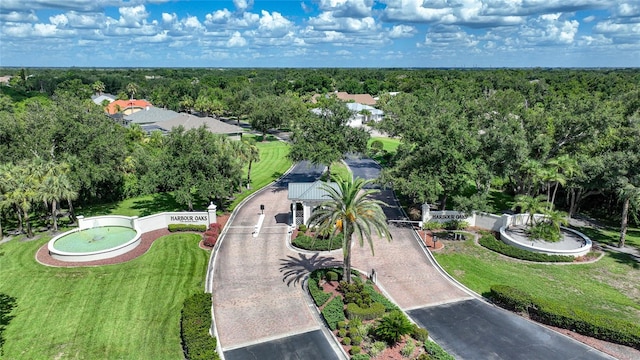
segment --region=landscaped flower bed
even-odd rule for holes
[[[328,327],[332,331],[347,353],[354,359],[453,359],[436,344],[429,340],[428,331],[412,323],[398,307],[381,294],[371,281],[354,272],[351,284],[339,280],[342,273],[341,269],[319,269],[310,274],[308,285],[310,293]]]
[[[310,230],[305,226],[301,225],[299,229],[295,230],[292,237],[292,245],[299,248],[311,251],[329,251],[339,249],[342,247],[342,240],[343,242],[342,233],[333,238],[329,238],[328,236],[322,236]]]

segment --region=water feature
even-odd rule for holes
[[[140,242],[141,233],[134,226],[133,218],[118,216],[105,216],[103,217],[92,218],[92,221],[83,221],[78,229],[75,229],[55,237],[49,242],[48,247],[50,255],[54,258],[63,261],[75,262],[80,261],[89,261],[106,259],[121,255],[136,247]]]

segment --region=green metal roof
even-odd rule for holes
[[[317,181],[312,183],[288,183],[288,199],[292,201],[324,201],[329,200],[328,192],[323,188],[323,184],[327,184],[335,189],[338,189],[338,185],[335,183],[326,183],[321,181]]]

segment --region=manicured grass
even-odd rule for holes
[[[238,194],[230,206],[229,211],[232,211],[243,199],[267,185],[281,176],[291,167],[292,163],[287,156],[289,152],[289,145],[281,141],[273,140],[269,140],[262,142],[255,142],[260,151],[260,161],[252,164],[251,177],[251,189]],[[245,178],[246,174],[247,169],[245,169]]]
[[[350,170],[346,164],[340,161],[336,162],[335,162],[331,165],[330,170],[331,176],[339,176],[343,178],[341,179],[347,179],[352,177],[353,176]],[[327,177],[327,173],[325,173],[321,178],[321,180],[326,181],[330,180]]]
[[[532,264],[508,259],[476,245],[471,241],[464,242],[448,242],[443,252],[434,253],[437,260],[449,274],[476,292],[482,294],[488,294],[491,286],[495,284],[502,284],[512,286],[536,297],[561,303],[574,309],[582,309],[595,312],[618,319],[640,322],[640,293],[637,280],[640,276],[640,264],[625,255],[611,254],[592,264],[562,265]]]
[[[382,142],[384,146],[383,149],[390,153],[395,153],[397,149],[400,144],[400,139],[384,137],[371,137],[368,143],[369,147],[373,141],[378,140]]]
[[[33,257],[37,249],[48,241],[49,237],[27,242],[15,239],[0,246],[0,266],[2,270],[0,292],[17,298],[17,307],[14,311],[14,317],[7,328],[3,359],[179,359],[183,357],[180,341],[180,313],[185,297],[203,290],[208,253],[197,246],[200,236],[192,234],[174,234],[157,240],[146,254],[127,263],[116,265],[82,268],[52,268],[38,264]]]

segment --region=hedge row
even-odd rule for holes
[[[385,313],[385,306],[380,303],[374,302],[368,307],[361,307],[354,303],[348,303],[346,307],[346,315],[348,319],[352,320],[358,318],[364,321],[369,320],[373,320],[382,317]]]
[[[218,239],[220,234],[222,231],[222,225],[218,223],[211,223],[208,230],[204,232],[203,237],[203,241],[204,245],[210,247],[214,247]]]
[[[332,295],[323,291],[318,285],[318,281],[313,278],[309,278],[308,285],[309,291],[317,307],[321,307]]]
[[[206,225],[186,224],[169,224],[167,229],[171,232],[190,231],[202,232],[206,231],[207,227]]]
[[[619,344],[630,346],[640,350],[640,325],[626,321],[613,319],[600,315],[596,312],[568,308],[566,305],[541,299],[537,299],[521,291],[505,285],[495,285],[491,287],[490,298],[498,305],[510,310],[521,311],[527,311],[533,320],[553,326],[571,330],[584,335]]]
[[[199,293],[185,299],[181,315],[181,335],[183,347],[186,359],[193,360],[218,360],[219,356],[216,351],[217,342],[216,338],[211,336],[209,332],[211,324],[211,295],[206,293]]]
[[[509,245],[499,240],[492,234],[487,234],[482,236],[479,240],[480,245],[497,252],[510,257],[525,260],[537,262],[572,262],[576,259],[571,256],[555,255],[551,255],[540,253],[538,253],[522,249]]]
[[[342,248],[342,239],[341,234],[330,240],[325,238],[313,237],[300,233],[292,242],[293,246],[303,249],[313,251],[328,251]]]
[[[370,296],[373,302],[378,303],[384,305],[386,311],[401,310],[394,303],[389,300],[383,295],[376,291],[372,285],[370,284],[366,284],[365,286],[365,290]]]
[[[425,351],[429,354],[429,359],[438,360],[455,360],[455,358],[442,349],[439,345],[432,341],[425,341],[424,344]]]
[[[326,305],[321,312],[322,315],[327,324],[332,331],[336,329],[339,321],[345,321],[344,308],[344,304],[340,296],[336,296],[330,301]]]

